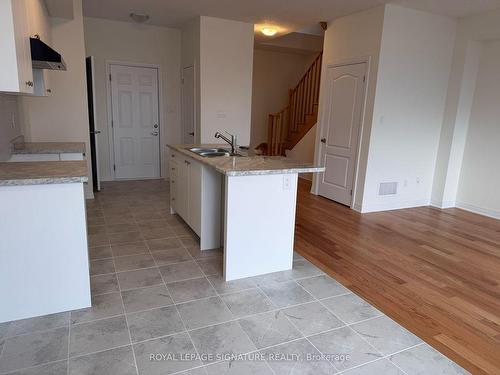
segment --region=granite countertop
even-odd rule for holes
[[[243,150],[239,149],[238,152],[241,156],[202,157],[190,151],[189,148],[195,147],[214,148],[212,147],[225,148],[229,147],[226,145],[179,145],[166,145],[176,151],[190,157],[216,169],[219,172],[225,175],[230,176],[261,175],[274,174],[301,173],[312,173],[323,172],[326,168],[279,156],[267,156],[257,155],[251,150]]]
[[[87,172],[87,162],[84,160],[76,161],[48,161],[26,162],[4,162],[0,163],[0,186],[30,185],[73,183],[80,183],[88,181]]]
[[[12,154],[50,154],[73,153],[80,153],[84,154],[86,150],[84,142],[21,142],[17,143],[14,143],[12,147]]]

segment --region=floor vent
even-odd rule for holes
[[[398,183],[396,182],[389,182],[385,183],[380,183],[379,188],[379,195],[393,195],[397,194]]]

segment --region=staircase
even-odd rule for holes
[[[263,144],[257,147],[263,149],[264,153],[271,156],[281,155],[285,156],[285,150],[291,150],[306,134],[317,122],[320,80],[322,59],[322,51],[315,59],[303,76],[295,88],[290,90],[288,106],[276,113],[269,114],[268,121],[268,135],[267,144]]]

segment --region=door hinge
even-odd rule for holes
[[[353,194],[353,190],[351,188],[350,193],[351,197]]]
[[[109,79],[110,83],[112,80],[112,76],[113,75],[109,74]]]
[[[367,81],[366,80],[366,75],[364,75],[363,78],[363,82]]]

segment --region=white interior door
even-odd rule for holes
[[[159,145],[158,75],[158,70],[155,68],[126,66],[122,65],[110,65],[111,81],[112,125],[114,152],[114,166],[115,178],[122,179],[159,178],[160,174]]]
[[[182,132],[183,130],[182,139],[184,144],[195,144],[195,103],[194,99],[195,87],[194,66],[183,68],[182,83],[183,81],[182,90]]]
[[[319,185],[319,194],[323,196],[349,206],[352,202],[352,196],[356,166],[359,137],[359,133],[364,106],[365,88],[366,63],[348,65],[327,68],[327,98],[325,102],[326,110],[322,119],[321,146],[321,163],[326,169],[321,178]]]

